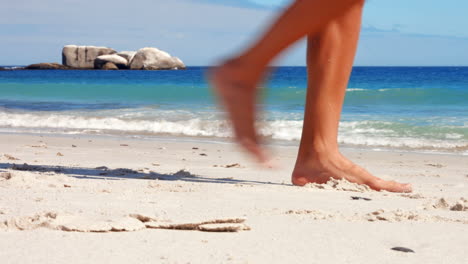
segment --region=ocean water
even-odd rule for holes
[[[0,132],[127,135],[138,137],[185,136],[202,140],[225,139],[231,137],[230,128],[216,102],[204,77],[207,67],[191,67],[181,71],[0,71]],[[439,152],[468,155],[468,67],[354,67],[348,87],[340,127],[339,143],[344,146],[363,148]],[[301,134],[307,77],[305,67],[275,67],[261,91],[261,107],[265,110],[259,122],[260,133],[274,143],[297,144]]]

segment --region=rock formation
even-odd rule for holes
[[[122,57],[126,59],[128,62],[129,63],[131,62],[136,53],[136,51],[122,51],[118,53],[117,54],[117,55]]]
[[[86,69],[90,69],[94,68],[94,62],[97,57],[102,55],[113,54],[117,53],[116,51],[110,48],[105,47],[85,46],[68,45],[63,48],[62,53],[62,64],[73,68]]]
[[[153,70],[176,69],[182,69],[186,67],[181,60],[175,57],[173,57],[168,53],[155,48],[146,47],[139,50],[136,53],[129,65],[129,68],[133,70]]]
[[[118,66],[111,62],[108,62],[103,65],[102,66],[100,69],[107,70],[118,70],[119,68]]]
[[[186,67],[182,60],[181,59],[177,57],[173,57],[174,65],[175,67],[173,68],[178,69],[185,69]]]
[[[169,70],[186,69],[185,65],[179,58],[171,56],[169,53],[152,47],[143,48],[137,51],[122,51],[118,53],[114,49],[106,47],[84,46],[68,45],[63,47],[62,54],[62,64],[54,63],[44,63],[32,64],[24,68],[20,67],[4,68],[0,67],[0,71],[11,70],[53,70],[94,69],[115,70],[120,69],[143,70]]]
[[[102,69],[104,65],[108,64],[106,63],[111,63],[115,65],[119,69],[127,69],[128,67],[128,60],[123,57],[116,54],[113,54],[109,55],[102,55],[97,57],[94,61],[94,68],[97,69]]]
[[[63,64],[53,63],[40,63],[36,64],[32,64],[28,66],[27,66],[23,69],[32,70],[49,70],[64,69],[62,70],[70,69],[70,67],[62,65]]]

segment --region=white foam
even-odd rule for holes
[[[462,134],[454,133],[448,133],[444,136],[448,139],[459,139],[463,138],[463,135]]]
[[[90,112],[86,113],[70,112],[44,112],[24,113],[0,112],[0,127],[18,130],[37,131],[45,130],[60,133],[83,133],[87,134],[120,133],[135,135],[158,135],[163,134],[202,137],[218,137],[223,138],[232,137],[231,129],[227,122],[211,113],[199,118],[196,114],[189,114],[182,112],[174,111],[164,112],[166,114],[149,115],[138,113],[113,113],[111,117],[109,112]],[[445,151],[468,152],[468,140],[464,140],[462,135],[453,133],[445,135],[445,139],[435,139],[412,136],[404,136],[393,130],[388,126],[384,129],[380,127],[384,124],[393,124],[388,122],[362,121],[354,121],[350,122],[340,122],[339,143],[351,146],[360,146],[376,148],[394,148],[427,149],[438,151]],[[260,135],[277,140],[296,141],[300,139],[302,132],[302,120],[277,120],[273,121],[265,121],[258,124]]]
[[[230,136],[230,131],[226,129],[227,125],[224,121],[207,121],[196,118],[188,120],[177,121],[157,120],[129,120],[113,117],[92,117],[52,114],[22,114],[0,113],[0,126],[4,127],[21,128],[44,128],[61,130],[76,129],[91,131],[101,131],[114,130],[128,132],[137,132],[161,134],[177,134],[189,136],[209,136],[226,137]]]
[[[302,131],[302,127],[303,121],[278,120],[276,121],[272,121],[263,123],[260,127],[259,132],[262,136],[269,137],[275,139],[292,141],[293,140],[299,140],[301,136]]]
[[[381,92],[393,90],[398,90],[400,89],[384,88],[378,89],[376,90],[372,89],[356,88],[347,88],[346,92],[347,90],[348,92],[357,91],[377,91]]]
[[[359,88],[348,88],[345,90],[349,92],[354,91],[364,91],[367,89]]]

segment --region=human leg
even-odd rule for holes
[[[326,25],[335,18],[347,12],[351,7],[363,5],[364,0],[296,0],[276,21],[261,38],[260,38],[249,48],[236,57],[225,63],[213,71],[211,78],[216,92],[220,97],[229,115],[237,141],[250,153],[254,155],[259,161],[264,162],[267,158],[259,146],[258,138],[254,125],[256,113],[255,105],[257,92],[256,88],[261,79],[267,65],[282,51],[294,42],[307,35],[317,34]]]
[[[326,25],[321,32],[309,36],[307,60],[308,68],[308,88],[306,102],[303,131],[297,161],[292,177],[293,185],[304,185],[308,183],[324,183],[332,178],[339,179],[343,178],[356,183],[365,184],[376,190],[384,190],[396,192],[406,192],[411,191],[411,186],[390,181],[385,181],[372,175],[364,169],[356,165],[340,154],[337,141],[339,122],[346,89],[351,71],[359,36],[362,12],[362,6],[356,5],[343,14]]]

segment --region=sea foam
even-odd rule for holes
[[[44,131],[59,133],[108,134],[151,135],[163,135],[201,137],[230,138],[232,134],[230,125],[222,119],[187,118],[183,120],[179,117],[171,119],[162,119],[160,115],[156,118],[145,115],[137,118],[128,118],[128,114],[122,114],[115,117],[103,116],[86,116],[81,113],[70,113],[66,114],[60,113],[16,113],[0,112],[0,127],[13,128],[17,131],[25,130]],[[456,152],[468,151],[468,142],[463,135],[453,133],[449,134],[444,134],[444,138],[425,137],[421,135],[406,136],[396,128],[392,130],[392,122],[364,121],[344,121],[340,123],[339,143],[344,145],[361,147],[411,149]],[[302,120],[275,120],[273,121],[262,121],[257,124],[261,135],[269,139],[294,142],[300,140],[302,132]],[[382,129],[382,124],[387,125]]]

